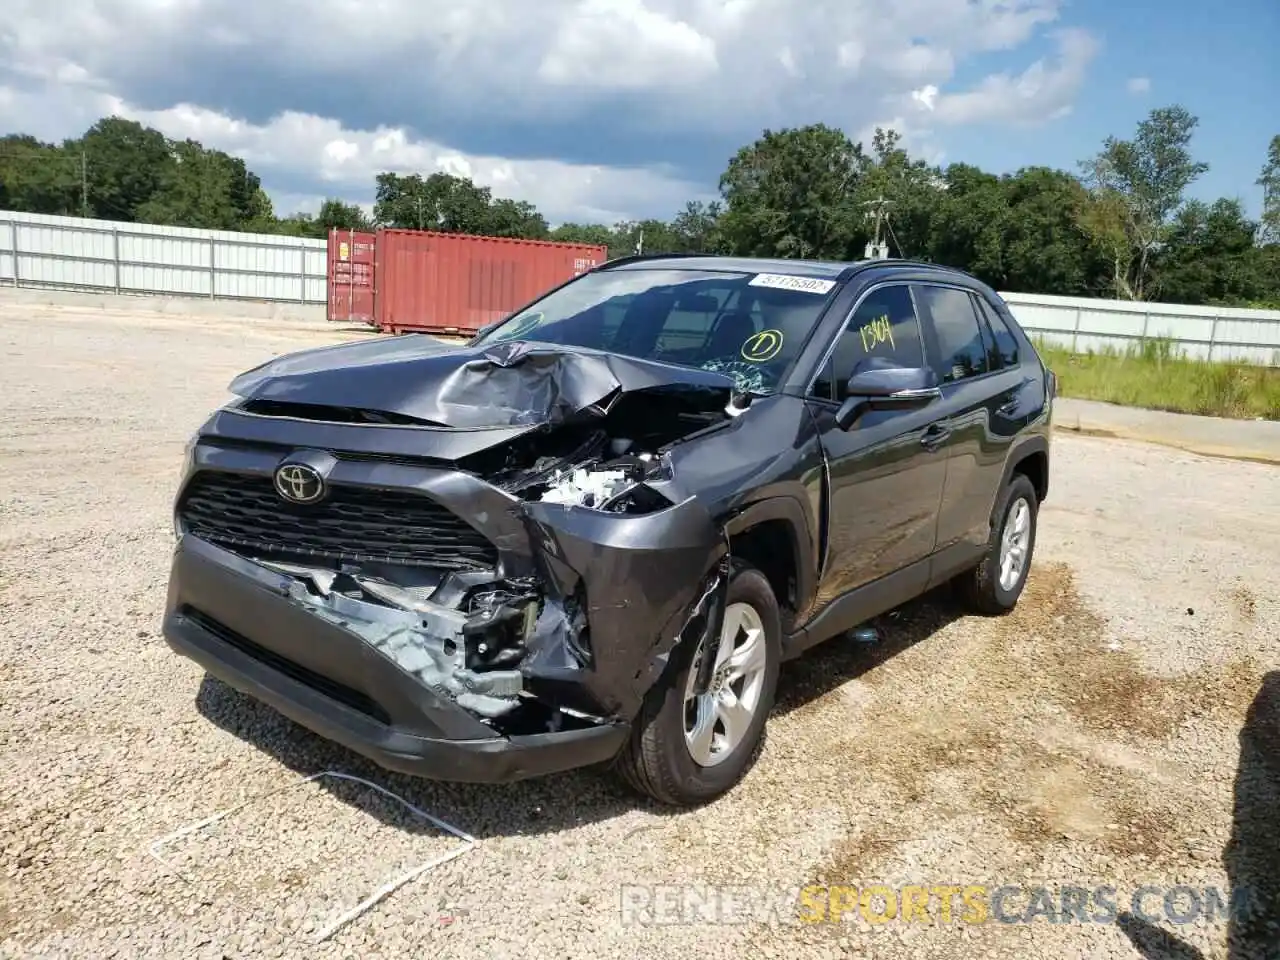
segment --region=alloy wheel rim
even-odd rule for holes
[[[686,744],[693,761],[703,767],[715,766],[730,757],[742,743],[755,718],[762,697],[767,659],[766,641],[762,617],[750,604],[739,602],[728,605],[725,611],[715,663],[712,668],[707,690],[696,693],[697,680],[706,651],[705,642],[700,644],[689,671],[684,696],[684,731]]]
[[[1002,535],[999,562],[999,584],[1003,590],[1009,591],[1015,588],[1022,577],[1026,568],[1029,552],[1031,532],[1031,513],[1029,504],[1025,498],[1018,498],[1009,510]]]

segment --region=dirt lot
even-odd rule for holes
[[[706,809],[674,815],[637,800],[596,771],[498,789],[439,785],[386,775],[221,685],[169,651],[158,634],[172,540],[169,510],[183,443],[237,372],[275,354],[337,338],[335,329],[281,321],[229,321],[8,307],[0,300],[0,921],[0,956],[624,957],[1226,957],[1263,956],[1280,941],[1277,906],[1280,685],[1280,468],[1191,455],[1138,443],[1059,435],[1033,575],[1017,613],[996,621],[963,615],[942,596],[886,619],[880,645],[829,644],[786,669],[766,749],[741,789]],[[364,776],[475,836],[478,846],[410,883],[317,948],[305,939],[387,879],[458,844],[396,803],[356,783],[326,779],[287,790],[161,849],[181,878],[147,855],[148,843],[191,822],[327,769]],[[939,898],[907,923],[903,885],[1017,887],[984,912],[941,914]],[[804,923],[815,901],[851,903],[843,888],[792,904],[797,887],[847,884],[893,887],[898,917],[879,924],[880,894],[835,922]],[[666,904],[658,920],[698,920],[672,908],[670,884],[690,884],[718,922],[648,923],[622,906]],[[1259,903],[1228,954],[1228,921],[1207,919],[1213,887],[1227,897],[1230,884]],[[1067,887],[1091,891],[1083,912],[1052,923],[1034,888],[1044,887],[1059,908]],[[1101,910],[1095,888],[1112,887],[1116,911]],[[1129,912],[1143,884],[1145,916]]]

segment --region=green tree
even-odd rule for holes
[[[478,187],[469,180],[444,173],[434,173],[425,178],[418,174],[400,175],[393,173],[378,174],[374,218],[382,225],[400,228],[472,233],[479,232],[490,205],[491,197],[488,189]]]
[[[175,166],[184,154],[176,151],[162,133],[139,123],[115,115],[98,121],[77,140],[69,141],[64,145],[64,152],[72,156],[83,153],[91,216],[128,222],[148,219],[139,212],[143,206],[152,202],[157,194],[180,178]],[[240,222],[238,217],[219,218],[234,224]],[[198,151],[204,149],[193,141],[186,141]]]
[[[81,163],[79,153],[73,157],[57,145],[42,142],[33,137],[21,134],[0,137],[0,208],[23,212],[75,216],[81,213],[82,200]]]
[[[550,232],[546,220],[531,204],[507,199],[494,199],[489,188],[478,186],[468,179],[445,173],[434,173],[424,178],[417,174],[403,175],[387,172],[378,175],[374,219],[382,225],[403,228],[544,240]]]
[[[681,253],[686,252],[685,239],[670,223],[654,218],[635,221],[624,221],[616,224],[613,230],[613,238],[609,245],[612,257],[634,254],[639,248],[644,254]]]
[[[1178,213],[1170,230],[1167,244],[1158,257],[1155,266],[1156,288],[1162,297],[1173,302],[1193,304],[1215,304],[1249,302],[1262,299],[1276,293],[1266,274],[1267,261],[1254,241],[1258,225],[1248,219],[1239,200],[1222,198],[1210,205],[1197,200],[1187,203]]]
[[[480,223],[480,233],[491,236],[543,240],[549,237],[549,225],[542,215],[531,203],[502,198],[491,201],[487,211]]]
[[[888,201],[891,252],[960,267],[1005,290],[1165,299],[1195,303],[1237,303],[1280,307],[1280,136],[1273,138],[1258,182],[1264,195],[1261,223],[1252,224],[1236,201],[1184,203],[1185,190],[1206,168],[1192,159],[1189,147],[1197,120],[1179,106],[1153,111],[1130,140],[1107,139],[1098,155],[1082,164],[1082,177],[1040,166],[1000,177],[966,164],[952,164],[943,172],[908,154],[897,131],[877,129],[867,153],[838,130],[820,124],[765,133],[733,156],[720,180],[722,201],[688,203],[669,220],[651,218],[608,225],[565,223],[552,230],[532,203],[493,196],[491,190],[459,176],[382,173],[377,178],[375,221],[393,226],[605,245],[612,257],[633,253],[642,243],[645,253],[726,253],[842,259],[858,257],[870,235],[869,204]],[[316,214],[277,215],[258,178],[241,159],[190,140],[174,143],[152,128],[118,117],[105,117],[77,138],[54,145],[20,133],[0,137],[0,208],[76,216],[87,206],[90,216],[321,238],[331,229],[367,229],[373,226],[360,207],[330,197]]]
[[[723,251],[723,242],[721,222],[724,207],[717,201],[706,203],[691,200],[672,222],[671,228],[676,237],[676,242],[679,248],[676,252],[699,253],[718,253]]]
[[[317,219],[308,213],[297,212],[276,220],[265,232],[283,235],[313,239],[322,237],[327,235]]]
[[[1269,146],[1267,160],[1256,183],[1263,188],[1263,203],[1260,239],[1265,243],[1280,243],[1280,133],[1272,138]]]
[[[853,144],[843,132],[820,123],[800,128],[777,131],[765,130],[761,137],[735,154],[719,182],[726,210],[720,220],[721,235],[728,250],[738,254],[806,258],[842,258],[848,255],[855,233],[855,193],[864,162],[861,146]]]
[[[1010,215],[1007,193],[999,177],[965,164],[951,164],[943,176],[944,188],[934,202],[927,221],[928,233],[926,247],[932,260],[967,270],[993,286],[1003,287],[1008,273],[1005,261],[1005,241]]]
[[[561,224],[550,231],[548,238],[556,242],[598,245],[608,247],[616,240],[614,233],[609,227],[602,224],[582,224],[569,222]],[[615,255],[611,249],[609,256]]]
[[[336,198],[328,198],[322,204],[316,219],[321,236],[327,236],[331,229],[363,231],[369,231],[372,225],[368,217],[358,205],[346,203]]]
[[[1077,178],[1064,171],[1031,166],[1001,179],[1008,211],[1004,220],[1002,265],[1004,290],[1034,292],[1073,296],[1086,296],[1096,287],[1106,283],[1106,264],[1077,226],[1077,213],[1085,199],[1085,189]]]
[[[165,165],[154,191],[135,211],[137,218],[145,222],[210,229],[235,230],[252,221],[260,211],[260,181],[247,170],[243,160],[215,150],[208,150],[192,139],[171,145],[170,162]]]
[[[1147,297],[1153,258],[1167,238],[1171,217],[1181,205],[1186,188],[1209,167],[1192,159],[1189,147],[1198,119],[1181,106],[1154,109],[1139,125],[1134,140],[1105,139],[1102,151],[1081,165],[1090,196],[1081,211],[1081,226],[1112,263],[1114,289],[1121,298],[1141,300]]]

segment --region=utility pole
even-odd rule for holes
[[[419,194],[416,199],[417,211],[417,225],[419,230],[422,230],[422,198]]]
[[[642,227],[638,233],[636,246],[635,249],[635,254],[638,256],[643,254],[643,250],[644,232]]]
[[[88,194],[87,152],[82,147],[81,154],[82,194],[82,217],[87,218],[89,215]]]
[[[874,200],[865,202],[863,206],[868,208],[866,216],[868,220],[873,220],[874,224],[872,241],[865,247],[865,258],[870,259],[887,259],[889,253],[887,243],[881,243],[881,232],[882,226],[888,226],[888,208],[892,203],[881,196]]]
[[[1280,224],[1275,228],[1271,228],[1267,221],[1267,214],[1275,207],[1280,208],[1280,197],[1275,197],[1276,189],[1275,183],[1264,177],[1261,182],[1263,193],[1262,217],[1260,217],[1255,233],[1254,242],[1260,246],[1270,240],[1280,240]]]

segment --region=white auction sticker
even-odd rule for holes
[[[790,275],[766,274],[758,274],[749,281],[749,285],[754,286],[789,290],[824,295],[830,292],[835,285],[835,281],[825,279]]]

